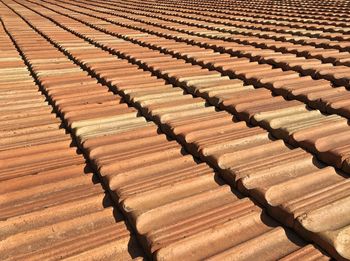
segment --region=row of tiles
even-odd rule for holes
[[[164,14],[155,15],[149,11],[147,12],[141,9],[130,13],[136,16],[138,19],[145,15],[152,17],[150,21],[166,24],[170,21],[176,23],[202,29],[201,34],[217,38],[238,42],[244,42],[251,45],[252,44],[264,48],[273,48],[308,58],[316,58],[326,63],[332,63],[338,65],[348,65],[349,54],[348,51],[348,42],[340,42],[332,40],[316,38],[308,38],[296,37],[292,35],[284,34],[285,39],[279,41],[280,35],[279,36],[255,29],[244,28],[240,28],[235,25],[228,25],[223,21],[199,21],[192,17],[183,17],[166,13]],[[118,8],[121,16],[125,10],[124,8]],[[331,67],[333,65],[329,64],[327,66]],[[108,8],[104,8],[105,12]],[[218,32],[222,32],[222,34],[218,34]],[[98,8],[103,10],[102,7]],[[108,10],[111,11],[112,7]]]
[[[139,38],[138,33],[131,29],[116,27],[123,35],[127,35],[127,39],[136,39],[140,45],[129,43],[129,50],[138,48],[145,60],[156,53],[160,61],[168,62],[169,64],[155,62],[151,65],[148,61],[140,66],[172,82],[178,82],[180,86],[183,81],[179,79],[189,71],[195,69],[202,73],[202,82],[194,82],[190,87],[196,95],[204,97],[211,103],[222,107],[237,115],[239,118],[261,126],[273,133],[275,137],[282,138],[294,145],[300,146],[318,155],[318,157],[327,163],[347,171],[349,170],[349,163],[347,139],[348,126],[347,119],[334,115],[323,115],[317,110],[311,110],[301,102],[293,101],[286,101],[280,97],[272,96],[270,91],[262,89],[255,89],[250,86],[243,86],[243,82],[223,77],[221,73],[231,76],[237,76],[241,75],[245,82],[270,89],[274,92],[290,98],[297,97],[311,106],[325,111],[332,112],[332,106],[324,108],[327,100],[323,95],[335,92],[335,104],[340,106],[336,112],[346,115],[347,108],[346,104],[347,100],[345,95],[340,95],[340,103],[337,103],[338,91],[348,92],[346,90],[333,88],[326,81],[315,81],[309,77],[300,78],[297,74],[284,72],[271,72],[271,67],[252,63],[244,59],[235,59],[227,55],[218,54],[191,46],[178,46],[175,42],[164,40],[159,44],[155,38],[143,36]],[[123,56],[123,52],[114,51],[117,46],[102,42],[100,36],[93,36],[97,33],[94,29],[86,38],[93,41],[108,50]],[[139,46],[146,42],[149,47],[150,45],[165,49],[175,57],[173,58]],[[178,54],[189,62],[196,62],[205,67],[219,69],[214,71],[210,71],[206,77],[207,71],[184,61],[175,58]],[[68,21],[65,17],[57,16],[60,25]],[[315,89],[303,88],[300,83],[304,84],[311,83]],[[131,54],[130,59],[137,63],[139,58]],[[70,30],[74,29],[71,24],[75,21],[70,18]],[[168,70],[162,74],[162,68]],[[108,35],[101,34],[108,40]],[[76,22],[76,26],[83,26]],[[210,77],[211,83],[207,84]],[[136,37],[131,36],[136,33]],[[201,92],[199,88],[204,88]],[[256,101],[257,96],[260,100]],[[319,129],[320,124],[323,128]]]
[[[223,16],[222,19],[211,19],[209,14],[205,13],[205,14],[198,13],[194,16],[183,13],[184,9],[176,10],[178,15],[174,15],[174,12],[170,12],[166,10],[156,12],[153,8],[148,8],[147,6],[137,7],[138,3],[134,3],[133,7],[129,7],[124,3],[117,0],[113,1],[114,5],[107,6],[102,4],[104,3],[96,0],[92,3],[89,3],[88,6],[93,6],[94,10],[100,10],[112,14],[119,11],[121,16],[124,10],[125,14],[129,13],[135,16],[146,14],[154,18],[159,18],[168,21],[172,20],[182,24],[189,24],[203,28],[211,28],[214,30],[247,35],[251,37],[258,37],[269,39],[281,40],[289,42],[289,44],[296,43],[300,43],[304,45],[308,45],[310,51],[315,50],[311,53],[318,51],[313,46],[325,48],[334,48],[339,50],[348,51],[348,41],[338,41],[336,37],[322,38],[318,35],[314,37],[304,36],[296,36],[289,32],[276,32],[266,31],[254,27],[240,26],[240,24],[234,23],[230,20]],[[337,50],[330,50],[340,58],[331,58],[332,53],[329,53],[327,59],[335,62],[346,63],[344,59],[340,62],[341,56],[346,56],[346,53],[337,54]],[[87,3],[77,0],[71,3],[77,6],[86,7]]]
[[[194,125],[189,128],[190,132],[203,128],[203,119],[213,119],[219,117],[218,112],[214,111],[212,107],[206,107],[204,101],[199,99],[194,99],[188,95],[182,95],[181,91],[177,88],[176,89],[146,72],[141,70],[135,66],[127,69],[123,59],[119,65],[108,53],[83,42],[78,42],[77,37],[73,42],[69,42],[68,39],[73,40],[69,34],[65,33],[54,26],[50,27],[45,27],[40,26],[40,22],[43,18],[34,14],[29,12],[24,15],[35,28],[40,28],[40,32],[47,36],[51,40],[72,56],[73,59],[91,72],[100,80],[109,83],[112,89],[117,87],[117,91],[122,92],[124,96],[144,113],[159,124],[170,134],[177,136],[178,140],[194,154],[200,154],[198,150],[194,149],[192,142],[186,141],[186,137],[182,138],[172,131],[177,126],[180,131],[185,131],[191,120]],[[106,148],[99,148],[96,143],[89,141],[89,137],[85,138],[84,135],[80,135],[80,140],[85,150],[90,152],[89,156],[93,161],[100,172],[102,176],[106,176],[112,190],[118,190],[119,186],[125,185],[133,170],[128,169],[147,163],[150,159],[149,153],[144,150],[145,144],[149,143],[153,144],[153,139],[145,139],[145,143],[142,148],[145,154],[145,161],[141,160],[133,150],[139,151],[140,149],[135,144],[132,146],[133,141],[129,144],[125,142],[125,151],[119,152],[118,157],[125,157],[130,159],[130,155],[136,154],[135,160],[124,162],[116,163],[110,153],[118,151],[113,145]],[[283,142],[277,141],[275,142],[269,139],[267,133],[260,129],[259,130],[253,129],[253,136],[261,134],[261,140],[252,139],[252,146],[256,148],[263,145],[279,153],[283,151],[287,154],[291,152],[305,156],[308,154],[300,150],[292,150],[285,146]],[[148,218],[153,215],[160,215],[159,219],[160,221],[164,214],[169,214],[169,208],[164,208],[158,213],[152,210],[150,216],[139,210],[143,215],[139,216],[139,212],[131,207],[126,207],[126,210],[137,212],[133,215],[128,215],[135,224],[136,228],[143,232],[153,228]],[[239,146],[230,145],[224,142],[224,146],[220,148],[218,146],[210,151],[215,152],[225,152],[219,155],[220,158],[226,158],[226,162],[232,163],[232,155]],[[221,119],[221,124],[226,125],[227,129],[232,129],[238,131],[237,135],[245,129],[249,130],[245,124],[234,125],[230,119],[228,122],[227,113],[219,113],[226,114],[226,118]],[[346,231],[346,220],[332,226],[327,228],[329,234],[336,235],[329,230],[335,230]],[[150,158],[155,159],[170,156],[164,152],[164,147],[160,147],[161,153],[156,150],[155,154]],[[126,46],[129,43],[114,39],[114,44],[117,44],[119,49]],[[346,183],[346,179],[332,170],[335,176],[337,181]],[[171,93],[174,99],[179,101],[170,103],[163,97]],[[322,238],[319,242],[330,239],[328,237],[323,237],[322,231],[318,231],[316,237]],[[212,163],[209,156],[213,156],[215,162],[215,154],[208,155],[201,157],[206,161]],[[113,137],[109,141],[107,137],[100,139],[107,143],[119,138]],[[138,207],[142,207],[139,201],[146,197],[137,197],[136,203]],[[93,57],[100,57],[99,59],[101,64],[94,63]],[[221,170],[221,174],[226,173],[227,168],[218,166]],[[159,61],[159,57],[154,57],[149,56],[150,60]],[[183,81],[190,80],[194,77],[189,74],[188,79],[184,76]],[[170,146],[169,151],[170,155],[174,155],[174,151]],[[248,145],[243,143],[241,149],[250,149],[244,146]],[[87,34],[90,32],[84,28],[80,28]],[[135,73],[132,73],[131,68],[136,68]],[[127,71],[129,72],[127,76],[121,77]],[[150,193],[150,201],[155,194]],[[340,241],[332,241],[330,245],[337,243]],[[321,205],[326,208],[325,202],[321,202]],[[321,243],[330,249],[327,243]],[[75,28],[71,21],[70,28]],[[76,135],[81,134],[77,128]],[[135,53],[142,54],[135,49],[134,49]],[[95,34],[95,37],[101,37],[101,35]],[[122,199],[123,204],[128,199]],[[203,72],[200,77],[205,77]],[[314,170],[318,169],[317,163]],[[108,41],[112,44],[112,38]],[[264,156],[260,154],[260,160]],[[230,182],[235,183],[232,178]],[[142,92],[139,88],[144,88]],[[160,145],[155,145],[157,149]],[[135,191],[135,187],[130,189]],[[196,74],[195,69],[192,73]],[[274,154],[267,155],[264,153],[268,157]],[[190,128],[194,126],[195,130]],[[341,194],[340,198],[345,195]],[[323,210],[316,209],[321,212]],[[242,140],[241,138],[238,145]]]
[[[311,0],[307,1],[299,1],[301,0],[279,2],[269,1],[268,2],[259,0],[247,2],[240,1],[234,2],[227,0],[214,3],[210,1],[198,1],[188,2],[184,0],[180,1],[163,1],[165,0],[159,2],[159,6],[166,8],[173,6],[178,3],[177,7],[193,8],[198,7],[204,10],[204,7],[209,8],[214,11],[216,7],[220,13],[241,15],[242,14],[236,9],[243,10],[244,6],[246,11],[252,10],[249,16],[255,17],[260,14],[264,14],[267,10],[276,15],[281,14],[277,17],[293,17],[297,14],[304,15],[308,15],[313,18],[323,14],[325,18],[330,18],[336,20],[341,19],[341,15],[337,17],[333,12],[329,12],[331,7],[340,10],[340,14],[346,14],[346,12],[341,12],[342,6],[347,6],[347,2],[343,0],[341,1],[335,1],[319,2]],[[149,5],[153,4],[157,1],[149,1]],[[314,2],[318,2],[318,6],[312,6]],[[311,9],[316,11],[310,13]],[[198,5],[203,2],[202,6]],[[276,11],[277,8],[279,12]],[[339,8],[335,7],[339,6]]]
[[[295,1],[295,3],[290,6],[285,1],[284,3],[278,2],[263,2],[258,0],[249,2],[235,2],[229,1],[212,2],[210,1],[194,1],[190,3],[186,1],[162,1],[156,6],[164,9],[168,9],[174,7],[179,7],[188,9],[192,12],[201,12],[205,11],[220,14],[241,16],[244,11],[248,17],[253,17],[266,18],[266,14],[281,19],[294,19],[291,21],[299,21],[303,19],[317,19],[331,21],[344,21],[349,15],[344,7],[328,6],[331,1],[323,2],[324,3],[317,2],[316,6],[314,1],[309,1],[305,2],[301,1]],[[341,4],[346,6],[347,2],[345,1],[337,1],[337,4]],[[150,1],[150,5],[155,2]],[[339,11],[336,13],[333,11],[335,10]],[[221,6],[222,3],[225,6]]]
[[[335,109],[337,113],[347,116],[347,112],[346,104],[347,100],[345,95],[347,92],[344,88],[340,88],[336,89],[331,87],[330,83],[319,81],[314,81],[309,77],[301,77],[300,79],[298,78],[293,81],[288,83],[288,86],[283,89],[284,91],[287,87],[295,85],[301,82],[314,85],[318,85],[311,91],[306,93],[301,93],[302,97],[295,97],[301,99],[307,99],[312,96],[313,100],[308,102],[312,106],[312,102],[320,100],[322,94],[322,98],[325,97],[325,101],[322,100],[322,104],[319,108],[333,112]],[[218,60],[222,63],[226,62],[228,64],[230,63],[230,59],[226,56],[220,55],[216,53],[216,56],[212,56],[207,59],[213,58],[206,63],[212,62],[216,61],[212,59]],[[198,48],[192,48],[192,52],[197,52],[202,55],[206,52],[211,55],[214,55],[211,50],[202,49]],[[158,41],[162,40],[161,44],[162,46],[166,45],[166,40],[157,38],[152,41]],[[271,67],[258,66],[261,70],[265,69],[266,70],[271,69]],[[251,63],[247,60],[245,64],[241,64],[243,65],[251,64],[253,66],[258,64],[253,62]],[[185,45],[177,47],[181,49],[186,48],[186,45]],[[174,45],[174,42],[169,41],[168,45]],[[287,77],[291,78],[290,73],[285,73]],[[244,59],[239,59],[240,63],[244,63]],[[276,69],[276,74],[281,72],[280,70]],[[177,50],[176,55],[181,55]],[[234,73],[228,71],[231,75]],[[236,61],[233,58],[232,62]],[[237,77],[241,76],[238,73]],[[192,46],[187,45],[188,48]],[[174,53],[174,50],[169,50],[171,51]],[[201,42],[198,39],[197,42]],[[283,75],[279,77],[282,78]],[[214,68],[218,69],[217,67]],[[310,92],[313,94],[311,95]]]
[[[329,2],[325,5],[319,2],[317,6],[312,6],[314,12],[310,12],[309,7],[303,7],[304,1],[295,1],[295,3],[290,6],[285,2],[275,2],[271,1],[267,2],[259,1],[252,1],[248,3],[241,1],[234,2],[230,1],[210,2],[212,1],[194,1],[190,2],[184,1],[159,1],[159,5],[155,5],[155,1],[149,1],[147,6],[156,6],[161,9],[170,9],[175,7],[180,8],[185,8],[195,12],[196,7],[198,11],[212,11],[216,13],[229,15],[234,14],[238,16],[242,16],[242,13],[247,12],[247,17],[258,17],[267,13],[267,9],[272,15],[284,19],[291,17],[296,18],[297,14],[301,15],[301,18],[308,17],[312,19],[318,18],[323,19],[329,18],[333,21],[338,21],[347,16],[349,16],[346,10],[346,1],[338,1],[337,4],[343,3],[344,7],[328,6]],[[333,8],[340,11],[337,17],[334,12],[329,12],[328,8]],[[312,5],[313,1],[306,1],[307,5]],[[143,3],[140,1],[133,1],[141,4]],[[249,9],[253,12],[248,13]],[[275,10],[278,9],[279,13]]]
[[[309,106],[314,107],[329,113],[336,113],[349,118],[349,103],[347,97],[347,91],[344,87],[338,88],[333,88],[330,82],[322,80],[313,80],[310,76],[304,77],[299,77],[297,73],[288,72],[284,72],[280,69],[274,69],[270,66],[259,65],[257,62],[252,62],[248,59],[231,57],[217,52],[215,53],[210,49],[195,47],[184,43],[182,44],[152,35],[151,28],[146,31],[151,33],[147,36],[146,40],[136,36],[140,33],[135,31],[136,37],[132,37],[128,36],[128,39],[134,40],[141,44],[156,48],[166,53],[170,53],[176,57],[187,58],[188,61],[197,63],[210,69],[216,69],[227,75],[240,78],[247,83],[253,83],[257,86],[261,86],[271,89],[276,94],[280,94],[287,98],[296,99],[306,102]],[[195,38],[189,38],[188,42],[196,42],[199,46],[204,44],[218,51],[226,50],[226,53],[232,53],[232,47],[224,46],[226,42],[214,41],[210,41],[197,37]],[[249,67],[247,71],[251,73],[252,69],[261,73],[270,73],[263,76],[265,79],[278,74],[278,78],[267,82],[263,79],[257,79],[255,75],[248,77],[239,70],[243,67]],[[307,68],[310,72],[314,69],[301,66],[296,62],[291,61],[286,58],[287,62],[282,59],[276,60],[271,58],[271,55],[264,58],[274,64],[279,62],[281,65],[292,66],[305,71]],[[177,36],[171,31],[164,31],[163,35],[177,39]],[[96,27],[102,30],[111,30],[111,26],[104,25]],[[307,83],[311,87],[304,87]],[[237,70],[234,65],[239,66]],[[258,56],[259,60],[263,56]],[[157,31],[155,27],[153,31]]]
[[[134,110],[122,108],[115,105],[114,110],[118,112],[120,117],[108,117],[108,113],[99,109],[107,108],[112,105],[102,101],[97,93],[105,94],[105,87],[93,88],[91,84],[91,78],[86,75],[66,57],[33,32],[27,29],[17,20],[5,19],[5,23],[37,79],[44,89],[57,109],[80,138],[80,145],[84,147],[85,151],[89,151],[85,146],[96,147],[89,153],[99,155],[99,162],[106,160],[103,167],[108,168],[111,157],[116,157],[120,161],[123,157],[128,156],[122,165],[131,171],[142,172],[134,184],[131,180],[119,188],[124,190],[125,198],[132,202],[138,197],[153,193],[155,188],[161,186],[163,195],[169,183],[177,182],[177,186],[167,195],[160,199],[164,201],[155,203],[156,198],[143,199],[143,205],[137,207],[138,211],[148,215],[155,211],[155,207],[164,208],[166,203],[176,205],[190,200],[196,204],[211,200],[212,204],[208,204],[206,208],[200,209],[188,204],[184,207],[172,210],[177,213],[177,217],[162,219],[158,214],[158,220],[163,223],[169,222],[173,225],[178,221],[188,222],[188,231],[183,233],[181,237],[177,236],[178,230],[171,230],[174,234],[172,240],[156,239],[149,250],[153,252],[158,250],[160,246],[168,245],[186,236],[193,235],[186,241],[191,241],[194,237],[198,239],[198,232],[207,233],[216,230],[218,237],[212,239],[211,243],[217,245],[209,250],[206,255],[232,256],[232,247],[242,249],[256,247],[255,256],[270,252],[268,248],[280,247],[281,251],[265,256],[272,258],[282,257],[289,254],[288,260],[302,256],[328,259],[321,252],[311,245],[306,245],[292,233],[280,227],[248,199],[240,199],[231,191],[230,187],[224,184],[207,165],[196,163],[191,156],[182,155],[181,148],[177,143],[168,141],[165,136],[158,134],[156,126],[150,124],[133,114]],[[142,159],[139,153],[132,164],[129,158],[136,152],[142,151],[135,139],[145,140],[144,135],[156,145],[147,147],[147,153],[166,149],[169,159],[160,166],[168,168],[162,181],[154,180],[154,176],[159,176],[160,167],[153,166],[148,174],[148,180],[144,168],[136,169]],[[173,259],[179,256],[190,257],[185,253],[181,253],[181,245],[189,246],[189,243],[177,242],[176,246],[164,247],[156,253],[159,258]],[[160,224],[154,222],[155,214],[151,218],[135,217],[138,230],[153,229]],[[203,219],[208,216],[209,209],[213,214],[218,210],[222,210],[222,215],[207,223],[205,227],[199,230],[194,227],[191,219],[196,218],[203,224]],[[117,144],[120,149],[124,138],[128,141],[129,155],[118,150],[101,157],[97,150],[103,151],[109,148],[115,149]],[[80,105],[72,101],[82,90],[72,85],[75,79],[79,79],[79,83],[85,86],[85,92],[93,91],[89,97],[80,96]],[[238,221],[246,224],[245,229],[249,229],[252,233],[247,233],[245,238],[238,239],[237,235],[243,231],[241,227],[236,226]],[[275,236],[266,246],[257,246],[257,241],[271,236]],[[204,256],[203,245],[198,247],[197,253],[192,253],[193,257],[197,259]],[[89,61],[103,66],[108,59],[94,59],[92,55]],[[104,223],[108,239],[111,233],[121,233]],[[227,235],[224,231],[235,224],[236,230]],[[151,157],[147,160],[158,164],[161,158],[154,162],[155,158]],[[133,125],[132,120],[136,118],[140,120]],[[250,258],[250,253],[244,253],[245,258]],[[75,117],[65,117],[71,114],[76,112]],[[84,114],[85,110],[89,110],[89,117]],[[175,255],[172,253],[175,248],[179,252]],[[67,41],[73,46],[78,43]],[[201,244],[209,244],[207,240]],[[199,212],[206,217],[200,217]],[[116,257],[124,260],[123,256]],[[96,162],[94,157],[89,158]],[[141,166],[147,162],[142,161]],[[49,52],[51,58],[47,58]],[[58,226],[56,233],[60,230]],[[125,66],[125,62],[120,65]]]
[[[270,16],[269,19],[263,18],[248,18],[250,13],[244,15],[244,11],[238,14],[239,11],[233,15],[225,13],[226,14],[221,14],[216,10],[204,12],[197,9],[202,9],[200,5],[191,9],[189,9],[183,5],[176,4],[165,8],[160,8],[156,6],[151,7],[144,3],[140,3],[137,1],[130,1],[133,5],[130,10],[138,11],[139,9],[151,11],[154,15],[161,14],[166,14],[175,17],[173,12],[176,12],[176,16],[181,17],[186,19],[190,18],[196,21],[203,26],[207,23],[216,23],[220,25],[227,25],[233,28],[240,28],[254,30],[271,34],[277,36],[283,36],[287,37],[286,40],[293,41],[290,36],[294,36],[294,41],[304,41],[314,44],[320,44],[321,42],[316,40],[321,40],[325,43],[333,41],[338,41],[346,43],[349,39],[348,35],[349,28],[346,22],[346,18],[337,26],[324,25],[314,24],[310,21],[306,20],[307,25],[300,23],[296,24],[292,22],[288,22],[287,24],[282,23],[280,18],[275,21]],[[104,6],[107,8],[114,9],[122,6],[127,7],[125,3],[124,4],[119,0],[110,1],[117,6]],[[96,2],[102,3],[100,0],[93,0],[94,6]],[[96,5],[100,7],[104,5]]]
[[[77,152],[70,137],[61,126],[61,122],[39,90],[32,77],[30,72],[3,27],[0,27],[0,94],[1,112],[0,116],[3,122],[0,132],[0,164],[1,168],[0,183],[0,255],[2,260],[57,260],[61,259],[74,260],[97,260],[119,258],[126,260],[135,258],[142,259],[142,252],[136,241],[136,237],[131,234],[125,223],[121,214],[112,204],[112,200],[105,193],[101,185],[86,164],[83,156]],[[41,60],[39,64],[45,67],[45,61]],[[4,14],[7,10],[2,8],[0,12]]]
[[[253,34],[246,30],[235,30],[231,26],[219,25],[214,22],[209,22],[199,23],[192,19],[180,17],[173,15],[162,15],[156,16],[150,11],[147,12],[143,11],[130,12],[127,8],[119,8],[116,10],[110,7],[98,6],[96,12],[96,6],[87,4],[67,2],[69,9],[75,11],[83,12],[82,8],[87,8],[85,12],[93,14],[102,19],[106,19],[106,13],[109,21],[128,26],[138,26],[145,30],[159,34],[159,29],[163,36],[170,37],[174,39],[190,42],[209,47],[217,51],[224,52],[241,57],[246,57],[253,61],[270,64],[281,68],[285,70],[293,70],[306,75],[329,80],[338,86],[349,86],[350,67],[348,67],[350,55],[348,51],[339,52],[337,49],[325,49],[322,47],[316,47],[306,44],[297,44],[276,40],[257,37],[255,32]],[[184,37],[183,33],[189,34],[187,39],[183,39]],[[62,5],[52,1],[55,7]],[[112,19],[117,15],[125,18]],[[173,36],[174,31],[178,33],[179,37]],[[49,1],[44,0],[46,5]],[[148,25],[144,29],[144,24]],[[197,36],[194,40],[192,36]]]

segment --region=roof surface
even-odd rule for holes
[[[350,26],[350,5],[348,1],[309,1],[305,0],[273,1],[227,1],[55,0],[0,0],[0,167],[0,257],[5,260],[127,260],[131,259],[178,260],[309,260],[350,259],[350,129],[348,122],[350,115]]]

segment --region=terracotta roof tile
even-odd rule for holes
[[[348,7],[343,0],[324,3],[309,1],[275,2],[250,1],[163,1],[113,0],[106,3],[99,0],[87,2],[59,0],[24,1],[5,0],[0,8],[1,19],[0,56],[0,105],[4,108],[0,113],[0,118],[4,123],[0,128],[1,181],[0,204],[2,214],[0,252],[5,258],[30,259],[140,259],[145,258],[138,246],[139,242],[148,257],[158,260],[199,259],[226,260],[276,259],[287,260],[327,260],[331,256],[339,260],[349,259],[349,183],[350,163],[348,137],[349,130],[348,77],[349,41],[347,23]]]

